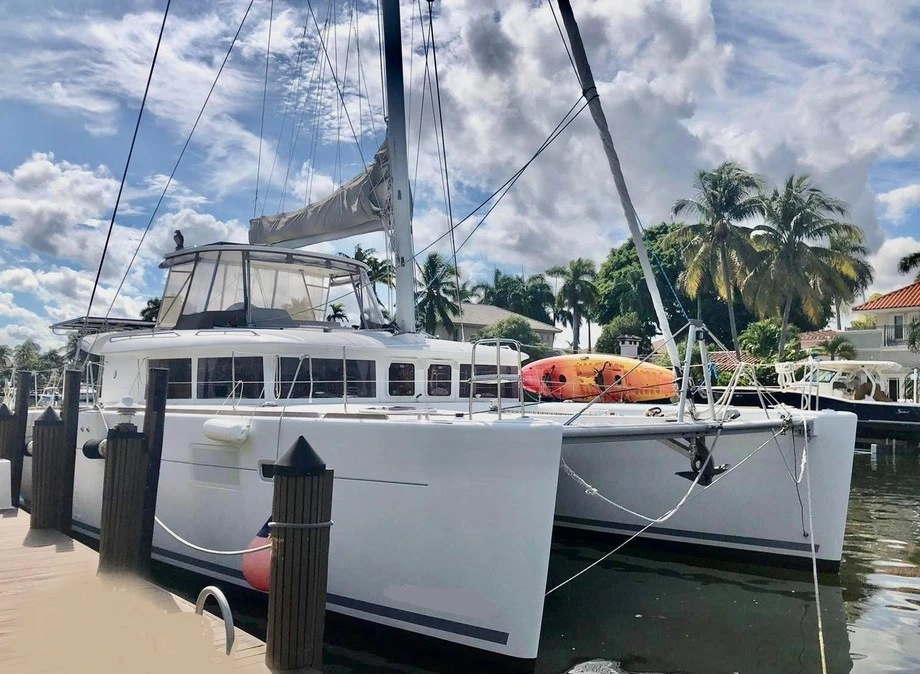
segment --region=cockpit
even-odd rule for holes
[[[265,246],[225,243],[217,243],[168,253],[159,267],[169,270],[156,325],[157,329],[203,329],[221,327],[256,328],[278,328],[345,325],[365,329],[377,329],[387,327],[364,263],[342,256],[326,255]]]

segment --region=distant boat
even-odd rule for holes
[[[535,361],[521,368],[523,388],[532,396],[541,400],[564,401],[583,401],[597,398],[597,402],[622,403],[647,402],[671,402],[678,394],[674,374],[670,369],[624,356],[605,354],[568,354]]]
[[[920,427],[920,403],[906,400],[894,400],[888,394],[886,384],[891,378],[902,382],[911,376],[908,369],[893,361],[815,360],[814,361],[780,362],[775,364],[778,380],[778,386],[766,387],[735,387],[729,404],[741,406],[760,405],[761,395],[769,403],[780,403],[791,407],[809,410],[830,410],[852,412],[857,415],[857,433],[867,437],[875,434],[885,437],[915,437]],[[725,393],[725,387],[713,387],[713,395],[719,400]],[[706,402],[705,390],[697,390],[696,402]]]

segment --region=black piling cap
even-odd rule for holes
[[[5,418],[9,418],[14,416],[12,411],[8,407],[5,403],[0,404],[0,419]]]
[[[59,424],[63,422],[60,417],[50,405],[35,421],[36,424]]]
[[[274,465],[274,476],[298,477],[322,475],[326,469],[325,463],[303,436],[299,437]]]

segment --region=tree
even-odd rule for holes
[[[20,370],[33,370],[38,369],[38,363],[40,352],[40,345],[34,340],[28,339],[15,348],[13,352],[14,366]]]
[[[859,294],[865,292],[874,280],[874,270],[867,260],[869,249],[863,245],[864,236],[862,230],[858,239],[847,236],[830,236],[830,249],[838,253],[850,256],[854,262],[856,274],[855,278],[845,277],[846,292],[833,296],[837,331],[842,330],[841,309],[843,304],[851,304]]]
[[[148,299],[145,307],[140,312],[140,317],[146,321],[157,321],[161,305],[161,298],[156,297]]]
[[[380,260],[376,255],[376,250],[373,248],[363,248],[360,244],[356,244],[354,250],[354,255],[352,256],[342,253],[340,255],[362,262],[368,267],[368,276],[371,283],[371,287],[378,302],[382,304],[376,289],[376,282],[392,288],[395,284],[395,270],[392,263],[387,260]]]
[[[769,318],[752,323],[739,335],[739,344],[741,348],[762,360],[773,360],[779,352],[778,350],[780,331],[780,326],[774,318]]]
[[[838,335],[823,342],[820,346],[821,351],[826,354],[832,359],[843,359],[850,360],[856,358],[856,353],[854,347],[844,335]]]
[[[562,279],[562,285],[558,291],[556,304],[557,308],[563,308],[571,312],[573,335],[572,347],[574,352],[578,352],[579,348],[580,327],[583,315],[595,304],[597,289],[594,284],[597,274],[595,265],[592,260],[584,258],[569,261],[567,266],[557,265],[547,270],[547,275]]]
[[[907,255],[906,255],[899,260],[898,268],[899,272],[906,274],[916,269],[920,268],[920,251],[916,251]],[[920,272],[919,270],[915,277],[915,281],[920,282]]]
[[[554,303],[554,295],[543,274],[532,275],[526,278],[522,275],[508,275],[495,268],[491,282],[480,282],[471,289],[480,299],[482,303],[500,307],[542,322],[551,323],[550,312]]]
[[[695,195],[691,198],[678,200],[671,211],[673,216],[686,214],[697,216],[698,223],[685,225],[675,235],[678,240],[686,244],[686,272],[683,278],[684,288],[692,298],[697,298],[708,276],[720,297],[728,304],[731,337],[736,354],[740,361],[737,325],[735,315],[735,289],[748,272],[754,253],[750,238],[750,230],[737,224],[761,213],[762,205],[756,194],[762,184],[760,179],[733,162],[724,162],[712,171],[699,171],[694,182]]]
[[[636,312],[628,312],[615,317],[603,327],[602,332],[595,345],[595,352],[614,354],[619,353],[619,345],[618,338],[622,335],[632,335],[640,338],[640,351],[651,351],[651,338],[654,334],[654,326],[647,322],[642,320]]]
[[[838,297],[845,297],[854,283],[859,282],[859,275],[863,267],[852,254],[832,249],[830,243],[832,238],[861,242],[863,231],[855,225],[838,220],[832,216],[846,216],[847,209],[843,202],[828,195],[812,183],[809,177],[791,175],[781,190],[775,187],[771,194],[761,196],[762,211],[766,222],[755,227],[751,237],[758,251],[756,264],[744,285],[747,301],[760,316],[781,315],[779,353],[784,352],[793,301],[798,297],[806,314],[815,320],[819,317],[826,302]]]
[[[448,332],[453,333],[455,329],[452,318],[459,313],[460,308],[456,301],[457,296],[456,271],[443,255],[436,252],[428,254],[420,268],[419,288],[416,292],[417,319],[418,327],[431,334],[435,333],[438,323],[442,324]]]
[[[528,354],[531,361],[540,359],[549,354],[550,350],[541,340],[525,318],[518,316],[510,316],[483,328],[470,338],[473,340],[489,338],[503,338],[516,340],[522,344],[522,350]]]
[[[331,322],[338,322],[347,323],[348,318],[343,303],[331,303],[329,306],[330,313],[326,317],[326,321]]]

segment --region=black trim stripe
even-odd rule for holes
[[[660,527],[654,527],[649,533],[663,535],[686,539],[696,539],[693,541],[704,541],[721,542],[803,552],[810,552],[811,548],[810,543],[799,543],[769,539],[703,532],[696,532]],[[631,524],[557,515],[555,519],[557,523],[597,527],[633,532],[641,530],[642,526]],[[820,544],[815,544],[816,553],[820,548]]]

